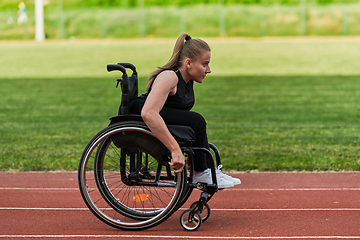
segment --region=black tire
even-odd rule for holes
[[[202,222],[205,222],[210,216],[211,210],[208,204],[206,202],[203,207],[200,211],[198,211],[201,216],[202,220]],[[191,203],[190,209],[192,209],[197,205],[199,201],[197,201],[192,204]]]
[[[188,231],[194,231],[198,229],[201,225],[202,221],[202,219],[199,213],[200,212],[195,212],[193,216],[191,216],[191,209],[187,209],[181,214],[180,219],[180,223],[183,228],[184,229]]]
[[[100,132],[89,142],[82,155],[79,167],[79,185],[82,196],[85,202],[94,215],[107,224],[114,227],[127,230],[141,230],[156,226],[167,219],[177,208],[183,196],[186,185],[186,176],[184,171],[174,177],[168,164],[169,156],[168,150],[159,140],[155,138],[146,126],[140,122],[124,122],[109,126]],[[148,160],[144,159],[146,155]]]
[[[192,179],[194,171],[193,162],[193,158],[192,156],[188,156],[188,159],[187,164],[185,170],[186,170],[187,180],[188,183],[192,183]],[[177,208],[178,209],[182,207],[191,195],[193,191],[193,187],[186,186],[183,194],[180,201],[179,202]]]

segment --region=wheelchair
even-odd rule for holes
[[[188,126],[168,125],[168,129],[177,141],[186,159],[186,165],[181,173],[174,174],[169,163],[171,158],[170,153],[163,143],[154,136],[139,115],[133,115],[128,113],[129,102],[138,96],[138,81],[136,67],[130,63],[107,64],[107,72],[120,71],[122,75],[121,79],[117,79],[117,86],[121,84],[121,100],[118,115],[110,118],[110,124],[94,136],[85,148],[81,157],[78,172],[78,178],[79,188],[84,201],[92,213],[99,219],[110,226],[125,230],[144,230],[158,225],[166,220],[186,202],[194,189],[201,190],[200,198],[180,215],[180,224],[185,230],[193,231],[199,228],[201,224],[209,218],[211,209],[207,203],[218,190],[214,158],[217,166],[221,165],[219,152],[213,144],[209,143],[211,151],[207,149],[193,146],[195,135],[194,131]],[[193,183],[193,157],[197,152],[204,152],[208,155],[211,162],[212,184],[200,183]],[[133,74],[128,78],[127,72],[129,68]]]

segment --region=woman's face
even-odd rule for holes
[[[211,73],[210,66],[209,66],[211,55],[210,51],[206,51],[204,50],[196,60],[195,62],[191,61],[188,68],[188,73],[195,82],[201,83],[204,81],[203,80],[208,73]]]

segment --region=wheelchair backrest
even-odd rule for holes
[[[121,103],[119,108],[118,115],[124,115],[128,114],[128,106],[130,101],[137,97],[138,97],[138,77],[137,75],[136,68],[133,64],[129,63],[120,63],[116,64],[109,64],[107,65],[107,69],[110,73],[110,71],[118,70],[122,72],[123,73],[122,78],[123,79],[117,79],[118,83],[120,82],[122,94],[121,97]],[[132,74],[129,78],[126,72],[126,68],[132,69]]]

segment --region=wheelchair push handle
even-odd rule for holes
[[[133,64],[129,63],[120,63],[116,64],[108,64],[107,67],[107,71],[109,72],[117,70],[123,72],[121,73],[126,74],[126,68],[128,68],[132,70],[134,74],[137,74],[136,69],[136,68]]]
[[[118,63],[118,65],[120,65],[124,67],[124,68],[128,68],[131,69],[134,74],[137,74],[136,69],[136,68],[133,64],[129,63]]]
[[[116,64],[108,64],[107,67],[107,71],[109,72],[117,70],[123,72],[121,73],[126,74],[126,70],[124,66]]]

